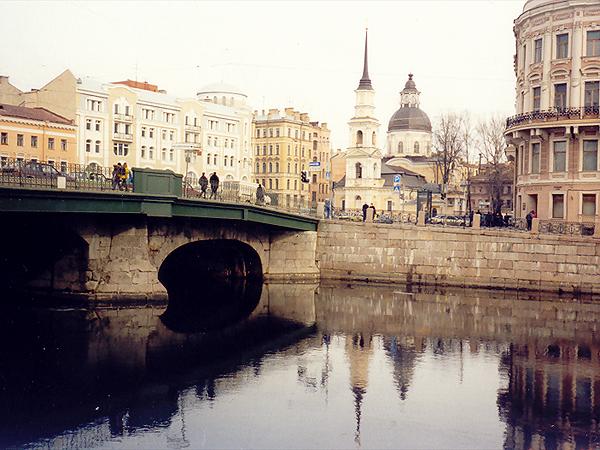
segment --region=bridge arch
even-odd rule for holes
[[[234,239],[209,239],[187,243],[170,252],[160,266],[158,272],[158,278],[167,291],[169,299],[168,307],[162,317],[163,322],[174,331],[187,332],[207,331],[232,324],[248,316],[258,304],[262,290],[263,270],[260,256],[254,248],[248,244]]]

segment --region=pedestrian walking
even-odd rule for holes
[[[363,218],[363,222],[366,222],[367,210],[369,207],[369,206],[366,202],[364,205],[363,203],[362,210]]]
[[[219,178],[216,173],[214,171],[209,180],[210,184],[211,191],[210,195],[210,199],[215,198],[216,200],[217,196],[217,193],[219,185]]]
[[[259,182],[256,192],[256,201],[258,205],[263,205],[264,203],[265,197],[265,193],[264,189],[260,183]]]
[[[204,172],[203,172],[199,180],[199,184],[200,188],[201,191],[200,196],[206,199],[206,193],[208,186],[208,180]]]
[[[533,215],[534,211],[533,210],[526,215],[527,230],[530,231],[532,228],[532,223]]]

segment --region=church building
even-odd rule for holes
[[[385,156],[377,139],[380,124],[375,115],[375,92],[368,73],[368,36],[365,35],[363,74],[355,91],[356,99],[354,115],[348,123],[349,129],[349,146],[342,156],[345,160],[345,176],[334,184],[334,206],[339,210],[361,210],[363,204],[373,204],[378,212],[399,213],[416,213],[416,192],[427,183],[433,183],[435,178],[435,165],[431,155],[432,130],[429,118],[419,107],[419,93],[411,73],[401,94],[400,107],[389,120]]]

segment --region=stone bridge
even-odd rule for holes
[[[208,276],[219,278],[253,278],[258,280],[295,279],[318,279],[319,273],[315,263],[316,231],[300,231],[250,222],[179,217],[165,218],[140,215],[90,214],[3,214],[0,228],[5,243],[0,249],[0,280],[6,288],[29,292],[75,294],[90,299],[130,298],[165,299],[169,289],[193,289],[199,277]]]

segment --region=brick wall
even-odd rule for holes
[[[466,286],[573,292],[578,293],[600,293],[600,240],[588,237],[541,235],[534,236],[526,233],[501,231],[452,228],[422,227],[396,224],[392,225],[322,221],[319,226],[317,245],[317,262],[323,279],[361,280],[423,284]]]

